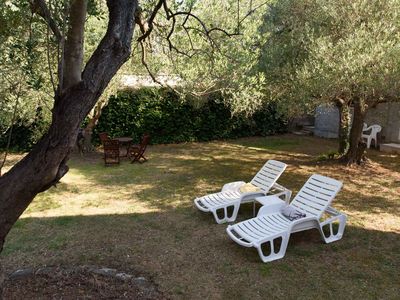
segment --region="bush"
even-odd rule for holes
[[[30,121],[23,120],[21,119],[16,122],[13,127],[10,144],[10,150],[17,151],[28,151],[36,144],[46,131],[50,125],[48,119],[47,121],[43,113],[42,108],[38,107],[36,111],[35,118]],[[0,136],[0,149],[4,149],[6,148],[9,135],[10,127],[4,135]]]
[[[286,128],[286,121],[278,114],[273,106],[269,106],[249,117],[242,115],[232,117],[229,107],[225,106],[219,94],[214,94],[201,107],[196,108],[186,101],[182,101],[177,94],[167,89],[144,88],[136,91],[122,91],[111,97],[108,104],[104,109],[95,130],[95,138],[98,142],[98,133],[107,131],[112,137],[121,136],[130,136],[137,140],[145,133],[149,133],[152,138],[152,143],[174,143],[196,141],[206,141],[217,139],[233,138],[258,135],[264,136],[284,132]]]

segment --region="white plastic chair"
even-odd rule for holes
[[[291,192],[277,183],[276,182],[287,166],[286,164],[275,160],[268,160],[251,181],[250,183],[259,188],[261,190],[257,192],[248,192],[244,193],[240,192],[240,187],[244,185],[245,181],[239,181],[225,184],[220,192],[207,195],[195,199],[194,202],[198,209],[204,212],[209,212],[213,213],[215,219],[218,224],[234,221],[236,219],[239,209],[241,203],[249,202],[253,202],[256,197],[268,195],[267,194],[273,189],[279,192],[276,195],[290,198]],[[221,217],[217,216],[221,213]]]
[[[368,127],[367,124],[364,123],[362,138],[366,140],[367,142],[367,148],[370,148],[371,142],[373,140],[374,140],[374,144],[376,148],[377,146],[377,133],[381,132],[382,128],[380,125],[375,124]],[[367,133],[368,132],[370,133]]]
[[[291,221],[282,214],[280,210],[272,213],[267,206],[261,208],[257,217],[227,227],[226,231],[231,239],[240,245],[247,247],[255,247],[258,251],[260,257],[263,262],[267,262],[283,258],[286,252],[289,239],[291,233],[316,228],[319,230],[324,241],[328,243],[342,239],[346,221],[346,216],[330,207],[331,202],[342,187],[342,183],[334,179],[316,174],[314,174],[308,180],[298,193],[290,204],[295,209],[305,214],[306,216],[297,220]],[[324,213],[331,215],[331,217],[323,221],[320,220]],[[333,227],[334,222],[340,223],[336,233]],[[325,235],[323,228],[326,227],[329,231],[329,235]],[[263,246],[267,246],[267,253],[263,250]],[[269,214],[264,212],[269,210]]]

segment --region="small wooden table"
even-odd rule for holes
[[[118,140],[121,146],[122,146],[122,145],[126,147],[126,151],[125,155],[121,155],[127,157],[128,153],[128,150],[133,140],[131,137],[116,137],[118,138],[114,138],[114,140]]]

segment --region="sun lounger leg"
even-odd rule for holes
[[[338,215],[330,218],[321,223],[320,222],[319,230],[323,239],[325,243],[330,243],[341,239],[343,235],[346,223],[346,219],[347,219],[346,215],[342,214]],[[338,229],[334,228],[335,223],[339,224],[338,225]],[[324,228],[328,229],[328,233],[324,232]]]
[[[263,262],[268,262],[283,258],[285,255],[290,235],[289,233],[284,233],[279,235],[262,242],[258,245],[254,246],[256,247],[260,257]],[[270,252],[266,254],[262,247],[265,244],[267,244],[267,248]],[[278,242],[275,246],[274,241]],[[275,247],[279,247],[276,250]],[[279,240],[280,242],[280,247],[279,244]]]
[[[240,205],[240,201],[235,203],[234,203],[231,205],[216,209],[212,210],[212,212],[217,223],[220,224],[228,222],[232,222],[235,221],[239,210]],[[228,209],[233,206],[233,210],[231,215],[229,217]],[[223,216],[220,218],[218,215],[218,213],[221,209],[223,212]]]

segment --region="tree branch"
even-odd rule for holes
[[[30,6],[32,13],[35,13],[42,17],[46,22],[52,31],[57,40],[58,44],[61,41],[62,35],[56,23],[51,14],[51,13],[44,0],[30,0]]]
[[[17,91],[16,99],[13,112],[10,128],[9,134],[8,136],[7,143],[4,156],[1,164],[0,165],[0,178],[2,175],[2,168],[4,167],[8,154],[11,142],[11,140],[14,124],[15,126],[16,115],[20,98],[21,94],[21,86],[22,86],[21,82],[19,82],[18,93]]]
[[[67,34],[67,38],[65,42],[64,67],[64,71],[62,79],[62,90],[66,89],[80,82],[81,80],[81,76],[83,60],[83,55],[84,47],[83,49],[84,37],[84,29],[86,18],[87,4],[87,0],[76,0],[72,1],[69,13],[69,25]]]
[[[147,30],[148,30],[147,25],[143,20],[142,15],[142,9],[140,7],[136,10],[135,15],[135,22],[139,27],[141,33],[144,34],[145,34]]]
[[[46,43],[46,48],[47,60],[49,71],[50,79],[53,89],[54,93],[56,93],[56,85],[54,79],[51,63],[50,54],[50,30],[49,26],[47,26]]]
[[[268,4],[268,2],[262,3],[254,7],[251,0],[247,13],[240,19],[239,2],[238,0],[237,17],[237,28],[231,32],[223,28],[217,27],[209,27],[202,19],[192,12],[192,7],[189,7],[188,11],[178,11],[174,12],[169,8],[167,0],[158,0],[158,1],[148,17],[147,21],[144,21],[140,12],[136,17],[135,15],[135,21],[139,26],[142,34],[137,40],[139,43],[142,50],[142,63],[148,72],[153,81],[159,84],[160,83],[152,73],[146,61],[145,48],[145,43],[143,43],[150,35],[155,30],[160,29],[161,34],[166,42],[170,52],[175,52],[186,57],[191,58],[199,53],[203,53],[209,56],[213,56],[213,51],[204,52],[200,49],[196,49],[191,38],[191,32],[196,32],[201,34],[205,41],[209,43],[214,50],[231,59],[234,59],[222,51],[219,45],[217,36],[213,35],[214,32],[219,32],[228,37],[231,37],[241,35],[240,30],[240,24],[260,8]],[[174,45],[173,36],[176,31],[174,26],[182,26],[183,29],[188,39],[189,49],[180,49]],[[155,18],[160,11],[164,12],[164,16],[168,22],[167,23],[170,28],[168,29],[166,24],[159,24],[155,22]],[[200,26],[188,25],[190,19],[194,19]],[[178,17],[183,17],[182,23],[178,22]],[[214,60],[210,57],[210,61]],[[204,91],[207,92],[208,88]]]
[[[156,16],[158,12],[165,2],[167,0],[159,0],[150,16],[148,22],[147,20],[148,29],[136,40],[139,42],[143,41],[144,40],[149,36],[152,31],[154,27],[153,23]],[[135,21],[136,23],[136,19],[135,17]],[[137,25],[141,26],[140,24]]]
[[[92,91],[99,90],[103,90],[108,82],[105,82],[104,75],[108,78],[110,74],[114,75],[121,66],[129,57],[131,49],[132,30],[134,25],[134,13],[137,6],[137,2],[128,5],[129,1],[123,1],[127,7],[132,7],[133,11],[124,11],[125,7],[119,3],[122,1],[108,0],[107,3],[109,10],[109,19],[110,19],[106,33],[99,45],[90,58],[86,65],[82,74],[82,79],[86,87]],[[126,24],[122,22],[129,22]],[[130,16],[132,13],[132,19]]]
[[[218,27],[215,27],[208,29],[204,22],[197,16],[190,12],[191,11],[187,12],[180,11],[172,14],[171,14],[169,18],[173,18],[176,16],[181,16],[181,15],[194,18],[202,27],[206,36],[209,36],[211,32],[215,31],[219,31],[223,33],[227,36],[230,37],[240,35],[238,32],[230,33],[223,29]]]
[[[146,61],[146,53],[145,48],[143,42],[143,40],[142,39],[139,43],[141,47],[141,61],[142,63],[145,67],[148,73],[154,82],[160,85],[160,86],[164,86],[163,85],[160,81],[159,82],[151,71]]]
[[[252,8],[252,2],[250,5],[250,9],[243,18],[238,21],[238,28],[240,24],[247,18],[255,12],[260,8],[264,6],[265,5],[269,5],[267,6],[271,7],[269,3],[271,2],[269,1],[267,1],[259,5],[254,8]]]

